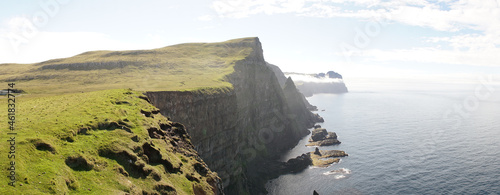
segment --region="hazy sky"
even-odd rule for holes
[[[157,48],[184,42],[215,42],[244,37],[259,37],[262,43],[266,60],[281,67],[283,71],[308,72],[325,72],[329,70],[340,72],[347,79],[388,78],[442,81],[451,82],[478,82],[477,78],[493,75],[490,80],[497,82],[500,78],[500,0],[438,0],[430,1],[418,0],[396,1],[370,0],[174,0],[122,0],[118,1],[104,0],[9,0],[0,2],[0,63],[15,63],[38,62],[54,58],[67,57],[91,50],[117,50]]]

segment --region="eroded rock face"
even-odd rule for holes
[[[309,140],[310,142],[323,140],[327,138],[326,137],[328,134],[326,130],[327,129],[321,128],[317,128],[319,129],[314,129],[312,132],[312,134],[310,140]]]

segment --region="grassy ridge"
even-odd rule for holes
[[[157,49],[128,51],[97,51],[87,52],[68,58],[56,59],[34,64],[0,64],[0,82],[8,82],[15,81],[18,87],[31,94],[55,94],[81,92],[110,89],[130,88],[141,91],[176,90],[188,90],[209,87],[216,88],[221,87],[229,89],[232,85],[224,80],[225,76],[234,71],[233,67],[235,62],[248,56],[253,50],[245,44],[253,42],[255,38],[244,38],[218,43],[197,43],[181,44]]]
[[[75,194],[97,194],[139,193],[143,190],[150,192],[160,185],[173,187],[178,194],[192,194],[194,188],[203,189],[207,191],[213,190],[207,181],[216,177],[211,172],[203,176],[195,170],[198,159],[189,155],[195,155],[194,150],[175,147],[171,144],[172,138],[158,139],[152,139],[148,134],[148,129],[152,128],[161,129],[160,125],[171,125],[173,124],[160,114],[152,114],[148,117],[144,114],[157,109],[141,98],[137,98],[142,94],[129,90],[108,90],[86,93],[82,93],[36,98],[18,98],[17,123],[18,135],[16,139],[16,168],[18,182],[15,188],[7,185],[9,181],[6,170],[9,161],[6,157],[8,151],[7,142],[3,141],[0,150],[0,154],[5,155],[0,158],[1,175],[0,180],[0,194],[15,194],[21,192],[25,194],[62,194],[66,193]],[[152,157],[144,157],[146,143],[154,145],[158,148],[161,154],[159,158],[166,160],[172,164],[174,171],[170,170],[160,163],[153,163]],[[106,153],[106,151],[119,151],[131,155],[130,165],[124,164],[123,159]],[[143,169],[152,173],[142,173],[134,169],[134,164],[145,165]],[[1,122],[0,129],[7,129],[7,123]],[[5,140],[9,139],[4,132],[0,137]],[[2,112],[0,118],[7,118],[6,113]],[[123,171],[127,172],[128,176],[124,175]]]

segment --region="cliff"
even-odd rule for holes
[[[232,84],[233,88],[228,90],[214,90],[210,94],[198,91],[183,92],[169,91],[151,92],[147,93],[153,104],[159,108],[163,114],[186,125],[197,150],[212,170],[216,171],[221,177],[225,185],[226,193],[231,194],[253,194],[266,193],[263,184],[267,177],[261,174],[254,174],[256,169],[267,160],[276,158],[284,151],[294,146],[301,137],[308,134],[307,128],[313,125],[316,120],[315,116],[305,108],[304,104],[295,104],[301,97],[293,85],[283,91],[274,73],[264,60],[261,44],[257,38],[252,38],[253,41],[229,45],[233,47],[249,47],[253,50],[246,58],[235,63],[233,73],[227,75],[226,80]]]
[[[285,86],[286,81],[287,83],[287,78],[285,75],[278,66],[271,64],[267,63],[267,64],[275,74],[276,78],[277,78],[280,85],[283,89]],[[312,105],[308,102],[303,94],[299,92],[300,93],[296,95],[294,94],[292,98],[296,96],[300,96],[304,105],[305,105],[308,110],[312,111],[316,111],[317,109],[317,107]],[[293,88],[296,88],[295,84]],[[293,105],[292,103],[291,105]],[[292,90],[293,92],[293,89]]]
[[[268,63],[267,64],[271,69],[274,72],[279,84],[280,84],[281,87],[284,87],[286,80],[287,82],[287,77],[285,75],[278,66]]]

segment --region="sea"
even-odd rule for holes
[[[265,184],[270,195],[309,195],[316,191],[319,195],[349,194],[500,194],[500,87],[477,84],[463,89],[445,90],[368,90],[353,91],[345,94],[316,94],[307,100],[318,108],[318,112],[326,122],[318,124],[329,131],[336,132],[341,145],[320,147],[321,150],[343,150],[350,156],[341,158],[340,162],[325,168],[311,167],[299,173],[283,175]],[[315,147],[306,147],[309,136],[302,139],[296,146],[283,156],[282,162],[304,153],[314,151]]]

